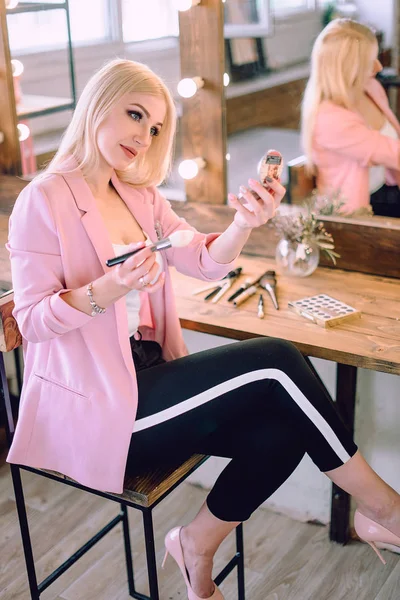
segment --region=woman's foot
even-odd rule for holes
[[[213,558],[223,540],[238,526],[241,522],[225,521],[218,518],[211,513],[206,502],[204,502],[195,518],[186,526],[173,529],[166,535],[166,548],[176,561],[180,568],[188,589],[188,600],[223,600],[223,595],[212,580]]]
[[[182,527],[180,533],[180,537],[184,560],[190,583],[193,590],[200,598],[208,598],[212,596],[215,586],[212,579],[213,557],[202,551],[195,542],[189,535],[186,527]]]
[[[388,530],[400,539],[400,502],[397,501],[392,504],[388,503],[381,507],[372,507],[362,503],[358,503],[357,509],[360,514]]]
[[[208,566],[204,568],[204,561],[199,561],[191,551],[187,551],[185,556],[189,557],[188,560],[193,564],[188,568],[184,554],[183,549],[181,536],[183,529],[182,527],[177,527],[168,532],[165,538],[166,553],[164,558],[163,567],[169,552],[173,557],[181,571],[183,577],[187,588],[188,600],[224,600],[222,595],[219,589],[211,579],[212,561],[211,557],[211,571]]]
[[[400,537],[400,497],[398,493],[379,477],[365,460],[358,450],[350,459],[341,466],[337,468],[326,472],[326,475],[337,485],[352,496],[356,502],[360,513],[386,528],[394,534]]]
[[[394,534],[388,529],[362,514],[357,509],[354,518],[354,524],[355,530],[360,539],[368,543],[376,553],[384,565],[386,563],[376,544],[382,544],[389,548],[396,549],[396,551],[400,551],[400,537]]]

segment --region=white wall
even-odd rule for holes
[[[275,21],[273,35],[265,39],[264,48],[269,66],[274,69],[298,63],[304,62],[309,60],[314,41],[322,27],[321,22],[321,14],[317,11],[309,11],[309,12],[280,19]]]
[[[393,47],[394,43],[395,28],[396,0],[381,0],[377,2],[374,0],[357,0],[356,2],[359,12],[359,16],[360,20],[367,22],[376,28],[383,31],[385,36],[384,41],[384,47]]]
[[[359,369],[358,377],[355,440],[363,454],[375,470],[395,489],[400,492],[400,403],[399,399],[400,385],[400,378],[396,376]],[[330,521],[330,481],[315,466],[307,455],[293,474],[285,483],[264,505],[272,509],[303,521],[316,520],[326,524]],[[211,488],[217,476],[228,461],[224,459],[213,458],[191,476],[191,481],[207,489]],[[227,339],[185,330],[184,336],[190,352],[198,351],[227,343],[238,343]],[[332,397],[335,395],[335,376],[336,366],[333,362],[317,359],[311,359]]]

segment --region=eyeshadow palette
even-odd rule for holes
[[[298,314],[323,327],[332,327],[346,320],[354,318],[360,318],[361,312],[356,310],[355,308],[340,301],[326,294],[320,294],[312,297],[306,297],[296,301],[292,301],[288,303],[289,308]]]

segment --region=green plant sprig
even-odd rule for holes
[[[341,257],[334,249],[335,247],[333,238],[331,234],[327,232],[323,224],[312,210],[312,203],[306,202],[304,206],[307,212],[294,215],[282,215],[278,212],[272,220],[272,223],[281,236],[293,243],[300,243],[306,246],[313,244],[317,245],[321,252],[324,252],[336,266],[336,259]]]

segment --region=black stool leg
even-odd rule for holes
[[[237,526],[236,531],[236,544],[238,559],[237,567],[238,589],[238,600],[245,600],[245,589],[244,566],[244,557],[243,534],[243,525],[242,523]]]
[[[20,351],[20,347],[18,347],[13,350],[14,359],[16,372],[16,376],[18,389],[18,396],[20,396],[22,388],[23,379],[22,374],[22,369]]]
[[[143,512],[143,518],[146,552],[148,575],[150,595],[150,600],[159,600],[158,582],[155,549],[154,535],[152,515],[151,509],[145,509]]]
[[[19,521],[27,572],[31,596],[31,600],[39,600],[40,598],[37,581],[34,562],[31,542],[27,517],[21,478],[20,470],[18,466],[11,464],[10,466],[12,477]]]
[[[123,527],[124,544],[128,582],[129,593],[131,597],[135,597],[134,595],[136,591],[135,589],[133,567],[129,528],[128,513],[127,505],[121,504],[121,512],[123,517],[122,521]]]

